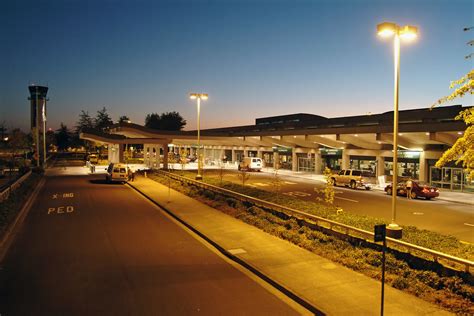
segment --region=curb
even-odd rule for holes
[[[326,315],[310,303],[293,292],[284,286],[263,273],[250,264],[230,253],[224,248],[215,242],[206,235],[198,230],[193,226],[185,221],[175,214],[165,206],[151,198],[129,182],[128,185],[158,207],[162,209],[169,215],[189,229],[217,249],[217,250],[228,258],[242,266],[253,273],[296,302],[316,315]]]
[[[33,202],[36,198],[40,190],[43,186],[46,180],[45,180],[44,175],[37,184],[35,188],[30,196],[23,206],[13,222],[7,229],[5,234],[0,242],[0,263],[2,262],[7,252],[13,241],[16,232],[24,220],[28,213],[31,208]]]

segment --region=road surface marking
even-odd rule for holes
[[[235,248],[237,249],[232,249],[226,250],[233,255],[242,254],[247,252],[244,249],[240,248]]]
[[[287,181],[282,181],[286,184],[291,184],[289,185],[298,184],[293,182]]]
[[[297,197],[304,197],[311,196],[311,194],[305,192],[297,191],[292,191],[283,193],[285,195]]]
[[[359,202],[359,201],[351,199],[339,197],[335,196],[336,199],[340,199],[345,200],[352,202],[357,202],[355,203]]]
[[[49,215],[53,213],[59,214],[70,213],[74,212],[74,207],[72,206],[61,206],[57,207],[52,207],[48,208],[48,210],[47,214]]]
[[[413,212],[413,215],[424,215],[424,213],[422,212]]]
[[[255,182],[257,183],[252,183],[252,185],[256,186],[260,186],[265,187],[270,185],[266,183],[261,183]]]
[[[474,227],[474,224],[466,223],[464,223],[464,225]]]

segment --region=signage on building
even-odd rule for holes
[[[292,152],[292,148],[285,147],[279,146],[275,146],[277,147],[273,147],[273,152],[274,152],[283,153],[281,154],[286,153],[291,154]]]
[[[330,156],[337,156],[342,155],[342,150],[338,149],[322,148],[320,148],[321,155]]]
[[[400,159],[401,158],[420,158],[420,152],[418,151],[399,151],[398,155]]]

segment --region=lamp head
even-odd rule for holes
[[[192,93],[190,93],[190,99],[196,99],[207,100],[208,98],[208,94]]]
[[[406,26],[401,27],[399,33],[401,38],[403,39],[412,40],[416,38],[418,34],[418,28],[415,26],[406,25]]]
[[[399,28],[397,24],[390,22],[384,22],[382,23],[377,25],[377,34],[382,37],[389,37],[397,33]]]

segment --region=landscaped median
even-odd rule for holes
[[[147,174],[152,179],[194,198],[225,213],[240,219],[278,237],[285,239],[306,249],[376,279],[381,279],[381,258],[380,247],[361,238],[348,238],[311,225],[296,217],[265,207],[260,207],[248,201],[243,201],[214,190],[201,188],[189,182],[171,178],[162,173]],[[392,249],[387,256],[386,282],[394,287],[405,291],[437,304],[450,311],[462,314],[474,314],[474,298],[473,279],[472,274],[443,268],[440,264],[426,264],[426,259]],[[383,220],[357,216],[346,213],[338,213],[334,207],[295,199],[276,193],[261,190],[214,179],[204,179],[212,184],[230,190],[326,218],[371,231],[374,224],[381,224]],[[422,241],[422,246],[444,252],[449,249],[451,254],[472,260],[474,252],[472,246],[460,243],[453,237],[446,237],[432,232],[422,231],[410,227],[405,229],[405,242]],[[191,177],[195,175],[179,171],[180,175]],[[438,247],[428,247],[430,241],[436,243]]]

